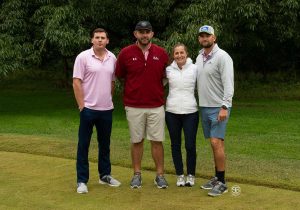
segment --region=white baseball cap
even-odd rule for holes
[[[199,30],[199,34],[202,33],[206,33],[211,35],[215,35],[214,32],[214,31],[213,27],[208,25],[203,25],[205,26],[201,26]]]

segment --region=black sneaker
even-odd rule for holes
[[[228,188],[227,188],[226,184],[223,183],[219,181],[217,181],[217,182],[213,188],[208,194],[209,196],[213,196],[214,197],[222,195],[224,193],[228,192]]]
[[[110,186],[117,187],[121,185],[121,184],[118,180],[114,179],[111,175],[107,175],[103,176],[103,177],[99,179],[99,183],[102,184],[108,184]]]
[[[166,189],[168,186],[168,184],[166,180],[163,175],[157,175],[154,181],[154,184],[157,185],[158,188],[161,189]]]
[[[131,188],[140,188],[142,185],[142,181],[141,174],[135,174],[132,179],[130,184]]]
[[[201,186],[202,189],[204,189],[208,190],[213,189],[213,188],[216,184],[218,180],[218,178],[216,177],[214,177],[206,183]]]

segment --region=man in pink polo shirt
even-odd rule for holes
[[[124,95],[123,99],[130,131],[132,164],[133,165],[134,175],[131,181],[131,188],[140,188],[142,183],[141,172],[141,163],[143,152],[143,146],[144,138],[150,139],[152,155],[156,166],[157,174],[154,181],[158,188],[167,188],[168,185],[164,177],[164,152],[162,142],[164,139],[164,124],[165,120],[164,105],[164,98],[163,79],[165,75],[165,68],[168,62],[168,56],[164,49],[150,42],[154,34],[151,25],[148,21],[141,21],[137,23],[134,33],[137,42],[122,49],[118,57],[116,67],[116,75],[121,81],[124,81]]]
[[[97,28],[92,32],[91,43],[93,44],[92,48],[84,51],[79,54],[75,61],[73,75],[73,87],[75,96],[80,112],[80,121],[78,137],[77,160],[76,166],[77,172],[77,193],[88,193],[87,183],[89,179],[89,170],[88,155],[89,147],[94,126],[96,127],[98,144],[98,161],[99,183],[102,184],[107,184],[110,186],[118,186],[122,184],[111,176],[110,149],[110,140],[112,125],[112,113],[114,108],[112,100],[112,94],[114,90],[114,83],[115,77],[114,75],[116,59],[115,55],[106,49],[106,46],[109,42],[108,34],[103,28]]]

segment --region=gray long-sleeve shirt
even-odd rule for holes
[[[232,99],[234,92],[234,77],[233,62],[230,56],[223,50],[219,48],[216,43],[213,48],[205,62],[204,60],[203,53],[204,49],[200,50],[199,54],[196,60],[196,64],[198,69],[197,83],[199,98],[199,107],[220,107],[224,104],[227,108],[232,106]]]

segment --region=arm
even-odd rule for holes
[[[222,105],[225,105],[227,108],[232,106],[232,99],[234,92],[234,73],[233,62],[229,55],[227,54],[225,54],[222,59],[221,64],[221,70],[220,68],[221,74],[221,78],[224,90],[223,90],[224,92]]]
[[[218,120],[221,121],[225,120],[227,118],[228,114],[228,108],[231,107],[232,103],[232,99],[234,92],[234,73],[233,62],[231,58],[228,54],[225,54],[222,58],[220,69],[221,73],[221,77],[224,89],[224,94],[223,99],[222,106],[219,113]]]
[[[115,81],[112,81],[111,84],[111,96],[113,97],[115,89]]]
[[[126,71],[125,66],[123,61],[124,57],[122,49],[120,53],[118,56],[116,64],[115,76],[118,80],[120,83],[121,87],[124,87],[125,83],[125,81]]]
[[[84,107],[84,96],[82,88],[82,83],[81,79],[75,78],[73,78],[73,87],[75,98],[77,102],[79,110],[80,110],[81,112]]]
[[[163,84],[166,88],[166,86],[169,82],[168,73],[168,71],[171,71],[168,69],[172,67],[168,66],[165,68],[165,69],[163,81]]]

